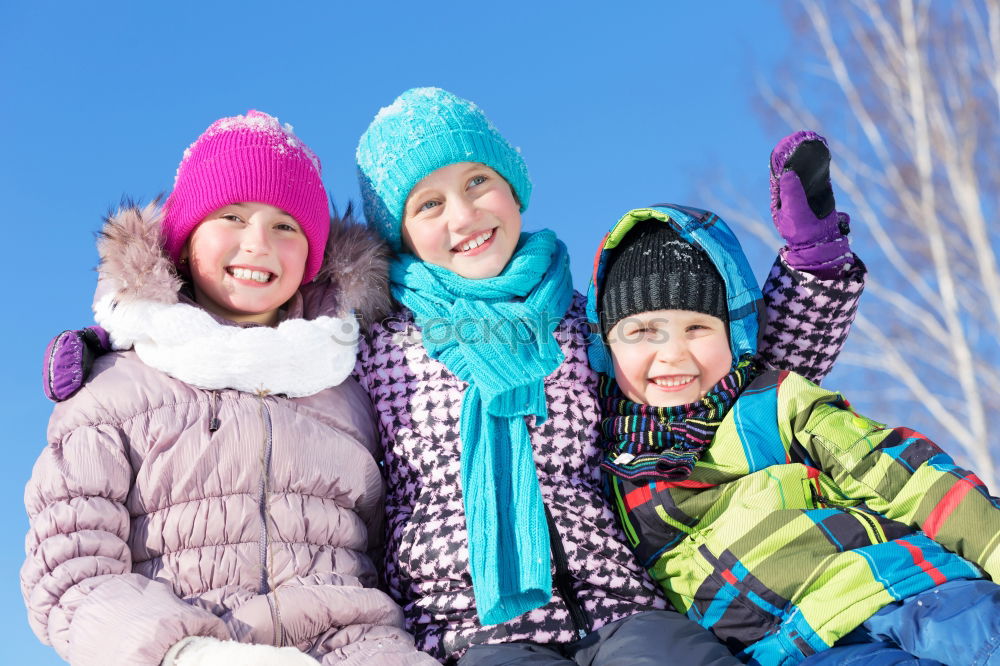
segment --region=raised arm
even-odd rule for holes
[[[848,240],[849,216],[836,210],[829,173],[830,155],[825,139],[812,132],[797,132],[780,141],[771,156],[771,210],[774,223],[785,243],[763,287],[767,318],[762,331],[760,350],[766,362],[776,368],[794,371],[818,383],[828,374],[846,341],[864,285],[866,270],[860,259],[851,251]]]

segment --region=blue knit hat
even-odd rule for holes
[[[521,213],[527,208],[532,187],[525,163],[517,150],[503,137],[475,104],[439,88],[425,87],[406,90],[390,105],[380,110],[360,139],[356,154],[365,217],[369,225],[386,240],[395,251],[401,248],[401,229],[405,203],[412,188],[421,180],[435,170],[458,162],[475,162],[485,164],[501,175],[512,187],[520,203]]]

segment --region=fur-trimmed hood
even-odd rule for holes
[[[388,251],[384,243],[363,225],[355,221],[349,207],[344,217],[332,217],[323,264],[315,279],[300,290],[303,298],[302,318],[311,319],[322,315],[341,317],[352,311],[364,322],[376,321],[386,314],[391,306],[387,280]],[[163,249],[160,231],[164,211],[157,200],[143,207],[128,203],[106,218],[98,243],[101,283],[94,303],[107,293],[116,292],[116,301],[142,300],[168,304],[177,303],[184,282]]]
[[[157,201],[144,207],[126,205],[107,218],[98,242],[100,279],[94,301],[96,321],[107,330],[116,349],[134,348],[144,362],[181,380],[203,388],[224,388],[302,396],[339,384],[354,367],[359,317],[364,323],[378,320],[392,307],[387,284],[387,251],[383,243],[349,215],[333,218],[322,267],[313,282],[303,286],[289,302],[278,327],[241,327],[214,317],[184,296],[184,281],[163,250],[160,232],[162,209]]]

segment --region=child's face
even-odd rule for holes
[[[207,310],[232,321],[275,325],[278,319],[278,308],[291,298],[300,286],[308,253],[308,241],[295,219],[277,207],[260,203],[240,203],[223,207],[208,215],[191,234],[182,256],[188,259],[196,301]]]
[[[634,402],[659,407],[673,407],[697,401],[730,371],[733,361],[725,322],[714,316],[686,310],[657,310],[627,317],[618,322],[609,333],[608,338],[618,385],[627,398]]]
[[[406,248],[420,259],[452,271],[465,278],[477,279],[495,277],[505,268],[517,245],[521,229],[520,207],[508,183],[491,168],[479,163],[461,162],[437,169],[417,183],[409,194],[404,211],[402,238]]]

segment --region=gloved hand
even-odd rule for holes
[[[174,645],[161,662],[161,666],[317,666],[319,661],[293,647],[278,647],[219,640],[214,637],[187,637]]]
[[[849,215],[837,211],[829,174],[830,154],[826,141],[822,136],[810,131],[799,131],[782,139],[772,152],[770,163],[771,212],[774,223],[779,233],[786,242],[784,257],[789,266],[813,274],[822,279],[831,279],[837,276],[843,266],[851,261],[853,256],[847,236],[849,229]]]
[[[43,363],[43,387],[46,397],[55,402],[67,399],[80,388],[90,375],[94,359],[110,351],[111,347],[108,335],[102,327],[93,326],[80,330],[64,331],[51,340],[47,347]]]

